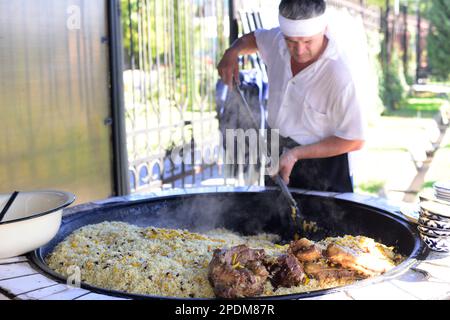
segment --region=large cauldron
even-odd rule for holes
[[[86,225],[99,223],[105,221],[121,221],[141,226],[151,226],[169,228],[181,228],[196,232],[206,231],[214,228],[223,227],[247,235],[257,234],[263,232],[279,234],[283,239],[289,241],[291,236],[289,209],[277,189],[267,188],[257,192],[184,193],[176,195],[153,197],[139,200],[109,203],[66,215],[63,219],[59,233],[50,243],[30,254],[32,261],[47,274],[57,280],[66,282],[65,278],[49,269],[43,258],[52,251],[56,245],[77,229]],[[406,261],[382,276],[358,282],[359,286],[378,282],[387,277],[393,277],[407,270],[425,250],[414,226],[395,213],[379,209],[368,205],[340,199],[330,196],[305,194],[292,188],[294,196],[299,203],[301,213],[306,220],[316,222],[320,230],[314,233],[308,232],[302,235],[314,240],[319,240],[327,236],[358,235],[368,236],[388,246],[395,246],[400,253],[408,257]],[[137,295],[103,289],[82,284],[83,288],[103,294],[141,299],[164,299],[168,297]],[[307,293],[292,294],[283,296],[268,297],[274,299],[296,299],[320,295],[341,290],[343,288],[335,288]]]

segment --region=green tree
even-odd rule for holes
[[[427,17],[430,23],[430,31],[427,40],[429,62],[431,67],[431,72],[438,80],[445,80],[449,79],[450,71],[450,4],[448,0],[432,0],[428,12]]]
[[[405,78],[401,61],[398,50],[394,47],[390,63],[383,66],[383,73],[381,81],[380,92],[380,96],[384,104],[388,109],[393,110],[398,109],[401,103],[406,96],[407,90],[407,86]]]
[[[122,19],[123,39],[123,43],[125,58],[126,68],[136,67],[139,63],[139,54],[137,45],[138,41],[138,33],[134,30],[137,30],[138,26],[137,16],[136,16],[135,12],[137,12],[138,5],[137,1],[127,0],[121,0]]]

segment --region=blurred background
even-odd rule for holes
[[[225,185],[237,186],[261,184],[261,167],[249,165],[224,165],[219,135],[227,128],[250,128],[245,112],[219,80],[215,68],[226,48],[239,36],[259,28],[277,27],[278,1],[256,0],[0,0],[0,102],[2,113],[0,120],[0,193],[7,193],[14,190],[61,189],[76,193],[78,203],[132,193],[144,193],[162,189]],[[355,181],[357,192],[410,202],[417,202],[417,194],[439,180],[450,180],[450,133],[448,129],[450,113],[450,6],[447,0],[327,0],[331,18],[330,27],[354,63],[355,76],[365,93],[365,110],[370,119],[369,137],[365,149],[356,155]],[[268,84],[264,62],[257,54],[240,59],[242,87],[256,116],[264,118]],[[171,157],[172,151],[181,149],[186,162],[178,163]]]

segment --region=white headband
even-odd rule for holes
[[[326,14],[321,14],[323,15],[312,18],[303,20],[291,20],[279,15],[279,20],[280,28],[282,32],[285,36],[292,37],[307,37],[312,36],[324,31],[327,25]]]

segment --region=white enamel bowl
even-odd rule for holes
[[[28,192],[21,192],[17,197],[0,224],[0,259],[18,256],[34,250],[48,243],[57,233],[60,227],[63,209],[73,203],[75,199],[74,195],[70,193],[61,191],[32,191]],[[0,194],[0,209],[1,211],[12,194]]]

